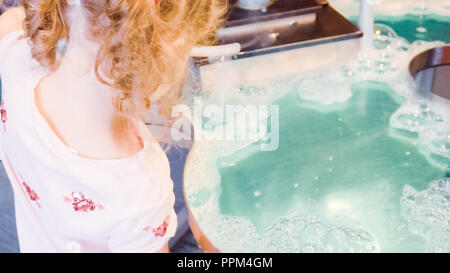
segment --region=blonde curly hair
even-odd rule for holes
[[[82,0],[82,5],[86,13],[89,24],[89,38],[96,41],[101,45],[97,55],[95,69],[98,80],[111,86],[120,91],[114,103],[117,111],[141,117],[153,103],[157,103],[161,113],[168,116],[173,105],[177,103],[180,96],[180,88],[184,80],[189,53],[195,45],[209,45],[215,42],[215,32],[221,23],[226,7],[226,1],[222,0]],[[24,25],[32,50],[32,56],[43,66],[53,70],[58,67],[57,49],[58,41],[63,38],[69,39],[70,27],[66,13],[68,6],[67,0],[22,0],[26,15]],[[165,87],[166,92],[155,101],[150,101],[151,95],[155,93],[161,85]]]

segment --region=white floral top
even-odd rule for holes
[[[38,64],[31,56],[31,49],[21,31],[12,33],[0,41],[0,73],[2,81],[2,89],[0,137],[0,155],[14,191],[17,228],[21,252],[152,252],[160,250],[175,233],[177,220],[173,207],[175,201],[168,160],[160,146],[152,139],[143,122],[137,122],[145,146],[138,154],[127,158],[114,160],[100,160],[88,159],[77,155],[76,151],[66,146],[53,132],[37,110],[34,99],[34,89],[47,71]]]

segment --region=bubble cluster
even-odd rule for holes
[[[351,87],[355,84],[364,81],[372,81],[376,80],[388,83],[399,95],[411,98],[415,91],[416,87],[409,73],[408,64],[413,57],[421,52],[431,48],[444,45],[440,41],[432,42],[418,41],[411,43],[402,38],[398,37],[393,30],[379,24],[380,32],[375,38],[374,45],[374,49],[359,53],[355,59],[336,67],[328,67],[284,78],[283,86],[278,88],[267,88],[269,97],[273,97],[282,90],[290,90],[291,86],[297,93],[300,99],[313,102],[322,105],[330,105],[338,103],[343,103],[352,97]]]
[[[304,215],[294,211],[274,221],[274,223],[264,230],[257,230],[255,226],[246,218],[227,215],[218,215],[217,213],[207,214],[214,211],[212,204],[198,209],[202,211],[201,216],[196,219],[204,220],[201,217],[207,215],[208,224],[201,227],[209,238],[220,247],[221,251],[228,252],[240,252],[307,253],[311,252],[322,253],[328,252],[339,253],[355,253],[380,252],[379,244],[370,233],[362,229],[355,228],[340,224],[332,223],[318,216]]]
[[[352,96],[352,94],[349,83],[342,78],[328,77],[326,73],[315,75],[308,77],[304,77],[298,80],[298,89],[297,93],[301,99],[309,101],[313,101],[325,105],[348,101],[347,100]],[[317,86],[319,82],[321,86]],[[330,94],[332,90],[332,96]]]
[[[450,252],[450,178],[434,181],[428,185],[427,190],[419,191],[408,185],[404,187],[401,199],[402,215],[408,220],[409,228],[414,233],[424,236],[427,240],[427,252]]]
[[[262,96],[267,95],[267,92],[264,87],[260,86],[252,85],[247,85],[249,86],[245,86],[238,88],[238,93],[240,93],[249,96]]]
[[[268,242],[267,250],[273,252],[321,252],[345,253],[354,252],[379,252],[379,246],[370,233],[364,230],[352,228],[342,225],[332,224],[317,216],[306,216],[293,212],[279,219],[267,229],[265,236]]]
[[[429,101],[412,101],[404,104],[390,117],[391,133],[392,136],[412,141],[419,146],[419,151],[432,162],[444,168],[450,168],[450,110],[446,102],[434,102],[431,106]]]
[[[258,233],[253,224],[248,219],[241,217],[227,216],[223,216],[218,218],[209,219],[210,223],[207,228],[209,238],[220,238],[219,242],[221,251],[228,252],[262,252],[267,251],[266,247],[266,243],[262,237]]]

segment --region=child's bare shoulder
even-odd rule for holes
[[[1,15],[0,16],[0,41],[7,35],[12,32],[22,30],[23,28],[23,22],[25,17],[25,13],[23,7],[15,7],[9,9]]]

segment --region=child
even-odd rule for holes
[[[2,83],[0,154],[14,191],[17,228],[21,252],[168,252],[167,242],[176,230],[177,219],[173,209],[174,197],[168,161],[163,151],[144,125],[143,116],[153,104],[158,106],[162,114],[168,114],[179,97],[178,91],[184,78],[188,56],[193,46],[210,44],[224,10],[222,1],[185,0],[23,0],[23,7],[8,10],[0,18],[0,72]],[[62,55],[58,49],[59,40],[66,38],[67,42]]]

